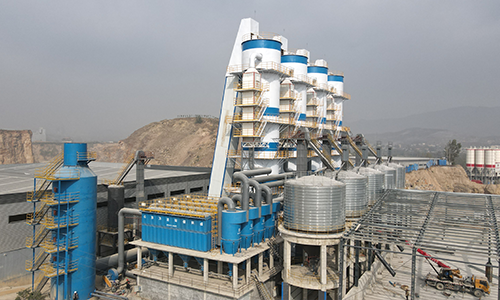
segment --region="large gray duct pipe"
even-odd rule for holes
[[[224,205],[227,205],[229,211],[235,211],[235,205],[233,200],[227,197],[222,197],[218,202],[217,208],[218,208],[218,235],[217,241],[219,246],[221,241],[222,223],[222,211],[224,207]]]
[[[265,194],[264,200],[265,198],[265,203],[270,205],[270,212],[273,213],[272,196],[272,192],[271,188],[265,185],[261,185],[262,193]]]
[[[118,216],[118,267],[117,271],[119,275],[120,274],[124,271],[124,264],[125,266],[124,257],[124,216],[125,214],[129,214],[141,216],[142,214],[141,210],[135,209],[127,208],[123,208],[119,211]]]
[[[261,214],[262,198],[261,200],[262,194],[262,189],[259,183],[256,181],[252,179],[251,179],[248,181],[250,186],[251,186],[255,189],[254,198],[254,206],[257,207],[258,207],[259,215],[258,213],[259,218],[261,218]]]
[[[96,270],[101,272],[106,271],[110,268],[114,268],[117,267],[119,259],[119,253],[104,257],[96,260]],[[137,256],[137,252],[139,248],[135,248],[124,252],[124,258],[126,262],[130,262],[136,260]],[[142,254],[141,256],[149,255],[148,254],[149,252],[147,248],[143,248]]]
[[[273,171],[271,168],[265,168],[261,169],[249,170],[237,172],[233,174],[233,183],[241,182],[241,196],[242,194],[241,204],[242,210],[246,210],[246,220],[248,223],[249,217],[249,181],[248,176],[253,176],[258,175],[269,174]]]
[[[274,181],[263,183],[262,182],[262,186],[266,186],[270,188],[272,187],[283,186],[285,181],[283,180],[276,180],[278,181]]]
[[[295,172],[286,172],[288,173],[283,173],[274,175],[262,176],[254,177],[253,179],[260,183],[271,181],[284,179],[291,178],[295,176]]]

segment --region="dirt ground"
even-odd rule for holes
[[[475,183],[470,181],[464,169],[460,166],[434,166],[430,168],[414,171],[406,174],[405,189],[424,190],[442,191],[449,192],[472,193],[497,194],[500,194],[500,185],[487,185]]]

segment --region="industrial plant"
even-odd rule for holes
[[[30,274],[32,291],[48,290],[52,299],[222,299],[385,299],[384,289],[403,298],[447,299],[451,294],[468,299],[498,298],[498,279],[500,252],[499,222],[500,196],[404,190],[407,167],[392,160],[391,146],[371,145],[362,134],[353,135],[343,120],[343,109],[352,99],[344,90],[345,73],[331,69],[326,59],[312,59],[314,54],[303,48],[291,48],[285,36],[261,31],[255,19],[243,19],[238,30],[225,77],[212,169],[150,165],[155,155],[138,149],[120,169],[115,166],[106,172],[99,168],[112,166],[99,163],[84,143],[66,143],[62,154],[45,167],[37,168],[23,188],[13,186],[0,193],[1,213],[12,222],[5,230],[28,232],[23,250],[8,246],[18,236],[0,237],[0,252],[17,259],[10,262],[14,270],[21,257],[27,257],[23,271]],[[467,149],[467,167],[472,177],[495,180],[499,173],[484,171],[484,167],[500,163],[498,153],[495,160],[483,158],[499,150]],[[99,176],[105,172],[116,175],[114,180],[104,181]],[[17,212],[18,223],[12,211],[28,210],[25,216]],[[120,294],[124,284],[130,286],[125,294]],[[0,275],[7,279],[6,271],[0,270]]]
[[[500,177],[500,146],[494,146],[490,147],[466,148],[466,170],[468,175],[471,180],[476,180],[485,183],[499,183]]]

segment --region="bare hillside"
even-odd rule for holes
[[[176,118],[178,119],[165,120],[158,122],[151,123],[135,131],[127,138],[117,143],[88,143],[89,151],[97,151],[97,160],[105,162],[123,162],[131,154],[138,150],[151,151],[155,153],[155,159],[151,162],[154,164],[192,166],[209,167],[211,166],[217,131],[218,119],[202,118]],[[62,144],[56,145],[53,143],[34,143],[35,160],[38,162],[47,161],[62,150]]]
[[[29,130],[0,130],[0,164],[34,163],[31,139],[33,133]]]
[[[405,188],[409,189],[443,191],[450,192],[475,193],[496,194],[500,194],[500,185],[485,185],[472,182],[469,180],[464,169],[460,166],[435,166],[428,169],[414,171],[406,174],[406,181]]]

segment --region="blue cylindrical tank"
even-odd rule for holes
[[[265,225],[264,235],[264,239],[268,239],[274,236],[275,227],[278,213],[281,208],[281,202],[274,202],[273,205],[273,212],[265,217],[265,222],[264,227]]]
[[[73,226],[62,227],[58,230],[54,230],[53,234],[58,235],[62,241],[67,235],[68,239],[77,239],[77,247],[66,252],[52,253],[52,259],[55,263],[58,259],[61,265],[68,265],[67,277],[63,275],[57,276],[51,279],[51,299],[70,299],[76,291],[81,299],[87,299],[91,297],[91,293],[95,290],[96,238],[96,213],[97,191],[97,176],[88,166],[87,143],[65,143],[64,148],[64,164],[55,175],[56,180],[52,182],[53,191],[56,197],[73,194],[78,194],[78,202],[70,205],[62,204],[56,207],[61,218],[65,216],[69,219],[78,220],[69,223]],[[67,284],[65,284],[65,278],[67,278]],[[66,291],[66,298],[63,292]]]
[[[253,242],[259,244],[257,243],[261,243],[264,237],[265,218],[270,215],[270,210],[271,206],[268,204],[266,204],[261,206],[261,218],[256,218],[254,221],[254,237]]]
[[[239,210],[235,211],[222,211],[222,223],[218,226],[222,226],[221,231],[221,242],[223,251],[228,254],[233,254],[237,253],[240,244],[241,224],[246,221],[246,211]]]
[[[255,221],[258,217],[258,208],[256,207],[251,206],[249,209],[249,221],[242,224],[241,229],[241,245],[240,243],[241,248],[247,249],[247,248],[251,247],[253,239],[254,231],[254,225]]]

